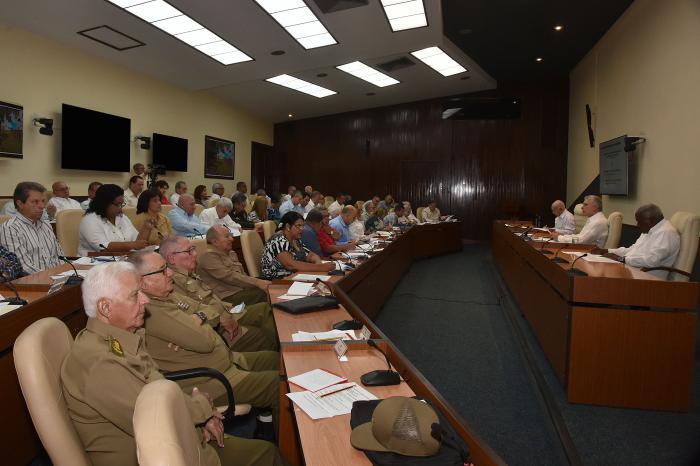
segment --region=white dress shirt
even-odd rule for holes
[[[336,199],[328,208],[328,211],[331,218],[340,215],[341,212],[344,206],[345,205],[340,205]]]
[[[313,202],[311,201],[310,200],[304,208],[304,215],[308,214],[309,212],[315,208],[315,206]]]
[[[134,194],[132,190],[127,188],[124,192],[124,196],[123,196],[125,204],[126,204],[125,207],[131,207],[135,208],[137,207],[139,195]]]
[[[610,249],[608,252],[625,257],[625,264],[635,267],[656,267],[661,266],[672,267],[677,257],[680,247],[680,238],[678,233],[674,226],[667,219],[663,219],[648,231],[648,233],[643,233],[632,246],[628,248],[622,247],[614,249]],[[648,272],[658,277],[664,279],[668,279],[668,272],[661,270]]]
[[[82,219],[80,225],[80,240],[78,253],[82,256],[87,256],[89,252],[103,249],[100,244],[106,247],[112,242],[128,242],[135,241],[138,236],[138,232],[133,225],[127,216],[122,214],[116,217],[114,225],[106,219],[93,212],[85,215]]]
[[[608,233],[608,224],[607,219],[602,212],[598,212],[589,218],[588,218],[581,231],[579,234],[565,235],[560,235],[557,240],[559,242],[568,243],[595,244],[598,248],[603,248],[607,239]]]
[[[176,206],[179,200],[180,196],[181,195],[177,193],[173,193],[170,197],[170,203],[175,206]]]
[[[82,209],[82,208],[79,202],[71,198],[63,198],[53,196],[48,202],[49,205],[54,205],[56,208],[56,213],[57,213],[63,210],[70,209]]]
[[[422,211],[422,221],[428,223],[436,223],[440,221],[440,210],[436,207],[433,211],[429,207],[425,207]]]
[[[349,226],[349,232],[350,240],[359,240],[363,236],[365,232],[365,228],[364,223],[357,219],[355,219]]]
[[[566,235],[572,235],[576,232],[576,227],[574,215],[572,213],[565,209],[560,215],[555,218],[555,231],[561,234]]]
[[[92,199],[88,198],[87,199],[81,202],[80,205],[83,210],[87,210]]]
[[[210,226],[223,225],[227,227],[231,232],[235,236],[240,236],[241,232],[241,225],[237,223],[227,214],[223,218],[219,218],[215,207],[211,207],[203,210],[199,217],[201,222]]]

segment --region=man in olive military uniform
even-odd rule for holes
[[[62,389],[70,416],[92,464],[96,466],[137,466],[137,459],[132,418],[137,397],[146,383],[163,378],[155,362],[146,351],[142,326],[148,298],[140,291],[141,281],[132,264],[123,262],[95,266],[89,271],[82,285],[83,304],[88,320],[86,328],[79,333],[61,368]],[[206,393],[193,390],[191,396],[185,394],[185,403],[194,425],[204,424],[203,429],[197,429],[202,444],[200,452],[201,464],[206,466],[254,464],[276,465],[282,463],[275,447],[269,442],[236,438],[224,435],[221,416],[211,403]],[[208,444],[208,439],[216,440],[217,448]]]
[[[209,322],[192,313],[195,303],[173,292],[173,273],[159,253],[140,251],[132,254],[128,260],[135,265],[142,278],[142,289],[151,301],[146,306],[148,315],[145,321],[146,342],[149,353],[162,369],[172,371],[198,367],[209,367],[222,372],[231,382],[236,402],[248,403],[257,408],[272,408],[275,425],[279,400],[279,353],[271,351],[243,352],[232,352]],[[213,378],[195,378],[177,382],[186,390],[197,387],[209,393],[216,403],[226,402],[226,394],[222,385]]]
[[[196,301],[197,305],[208,306],[211,311],[202,310],[207,313],[209,319],[219,317],[221,325],[230,335],[231,331],[228,326],[234,324],[231,319],[248,328],[242,335],[238,335],[231,346],[236,351],[276,350],[278,348],[275,324],[270,306],[266,304],[248,306],[241,312],[232,314],[228,311],[233,307],[228,303],[221,300],[208,285],[203,282],[198,275],[194,273],[197,263],[197,252],[195,247],[184,237],[173,236],[161,241],[159,252],[173,272],[174,288],[175,292]]]

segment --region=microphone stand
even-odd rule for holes
[[[569,245],[564,245],[557,250],[552,259],[553,262],[558,263],[567,263],[568,261],[562,258],[558,257],[559,252],[567,248],[568,246]]]
[[[586,276],[589,275],[585,272],[581,270],[577,269],[574,268],[575,263],[579,260],[587,256],[588,254],[589,253],[585,253],[578,257],[571,263],[571,267],[568,269],[568,273],[573,276],[577,275],[578,276]]]
[[[22,306],[28,304],[28,302],[20,297],[16,288],[11,282],[9,274],[3,272],[1,276],[3,280],[3,284],[4,282],[10,290],[14,292],[16,298],[8,298],[1,301],[10,304],[8,305],[13,305]]]
[[[67,257],[63,256],[58,256],[58,258],[69,264],[72,268],[74,272],[74,275],[69,277],[66,282],[65,284],[68,285],[77,285],[82,283],[83,279],[84,278],[80,276],[75,267],[72,263]]]
[[[380,386],[397,385],[401,382],[399,373],[392,370],[389,358],[386,352],[383,351],[376,343],[376,342],[370,339],[366,341],[368,345],[378,350],[385,358],[388,366],[388,370],[377,370],[366,373],[360,377],[363,385],[368,386]]]
[[[103,250],[107,251],[109,249],[101,243],[97,245]],[[117,262],[116,256],[113,255],[115,254],[110,253],[110,254],[112,257],[114,262]]]

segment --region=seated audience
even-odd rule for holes
[[[349,234],[350,242],[357,243],[365,234],[365,230],[364,223],[358,218],[356,214],[352,222],[349,226]]]
[[[262,189],[258,189],[256,193],[258,197],[264,197],[269,205],[270,201],[270,197],[267,194],[265,190],[261,188]]]
[[[677,230],[669,221],[665,219],[660,208],[654,204],[648,204],[638,208],[635,214],[636,222],[641,234],[635,243],[629,247],[621,247],[613,249],[604,249],[596,248],[593,253],[602,254],[633,267],[645,268],[666,267],[673,267],[680,248],[680,237]],[[662,270],[657,270],[648,272],[663,279],[668,279],[668,271]]]
[[[170,204],[177,205],[179,200],[179,197],[183,194],[187,193],[188,188],[186,182],[182,181],[178,181],[175,185],[175,192],[170,197]]]
[[[268,201],[266,197],[258,195],[253,202],[253,206],[251,211],[248,215],[248,220],[254,223],[268,221]]]
[[[247,201],[245,194],[238,192],[231,197],[233,208],[229,215],[233,221],[239,224],[243,229],[251,229],[255,228],[255,222],[250,220],[246,211]]]
[[[63,263],[57,256],[65,255],[48,221],[43,218],[44,212],[44,194],[46,190],[41,184],[33,182],[22,182],[16,185],[13,195],[13,204],[16,208],[16,214],[0,226],[0,243],[9,251],[18,257],[25,272],[33,273],[57,266]]]
[[[331,217],[332,218],[336,217],[340,215],[341,211],[345,205],[346,201],[346,196],[342,193],[338,193],[334,202],[328,207],[328,211]]]
[[[599,248],[603,247],[607,239],[608,233],[608,223],[606,218],[602,212],[602,199],[594,195],[589,195],[584,198],[582,209],[583,213],[588,218],[579,234],[574,234],[564,235],[557,232],[552,232],[551,235],[556,241],[564,243],[575,243],[594,244]]]
[[[171,205],[170,201],[167,195],[167,191],[169,188],[169,184],[164,180],[158,180],[155,184],[155,188],[159,191],[161,199],[161,205]]]
[[[127,216],[123,215],[122,208],[124,206],[123,189],[115,184],[105,184],[98,189],[94,198],[80,224],[80,234],[79,255],[87,256],[88,252],[106,249],[112,251],[128,251],[142,248],[148,245],[148,239],[153,228],[151,222],[145,222],[140,230],[136,229]]]
[[[14,202],[6,202],[0,214],[8,216],[13,216],[17,214],[17,210]],[[44,208],[42,214],[42,220],[49,221],[53,222],[52,218],[56,211],[56,206],[51,205]]]
[[[320,257],[301,244],[301,236],[304,226],[304,221],[302,215],[292,211],[282,216],[276,233],[266,242],[261,261],[261,273],[264,278],[270,280],[286,277],[294,272],[326,272],[336,269],[336,263],[322,263]]]
[[[137,163],[133,165],[132,170],[132,176],[138,176],[145,180],[147,176],[146,168],[145,167],[143,163]]]
[[[311,208],[316,208],[316,209],[325,207],[325,203],[324,196],[321,192],[317,191],[313,191],[310,197],[311,201],[310,203],[314,206]]]
[[[223,197],[225,190],[225,189],[222,183],[217,182],[212,184],[212,193],[210,197],[209,198],[209,204],[207,205],[211,206],[215,200],[216,201]]]
[[[329,221],[332,228],[340,233],[340,237],[336,240],[336,244],[341,245],[345,245],[351,241],[349,228],[356,216],[356,209],[352,206],[348,205],[343,207],[338,216]]]
[[[380,201],[380,197],[378,195],[374,195],[371,200],[365,201],[365,202],[362,207],[363,213],[367,211],[368,207],[371,205],[373,206],[375,210],[379,205]]]
[[[80,209],[82,208],[79,202],[69,197],[70,195],[70,190],[67,184],[62,181],[58,181],[52,184],[52,190],[53,196],[48,200],[47,208],[50,218],[55,218],[56,213],[66,209]],[[53,212],[51,208],[56,208]]]
[[[360,220],[364,223],[373,215],[377,208],[373,203],[368,201],[370,203],[365,203],[365,204],[361,210],[360,216]]]
[[[233,194],[239,193],[245,196],[246,200],[246,203],[250,203],[251,199],[248,193],[247,185],[245,182],[241,181],[236,184],[236,193]]]
[[[159,245],[163,239],[172,235],[172,227],[168,218],[161,213],[161,196],[157,189],[143,191],[139,197],[136,209],[136,216],[133,225],[138,230],[142,229],[145,223],[150,222],[152,228],[147,240],[149,245]]]
[[[213,327],[219,325],[219,308],[202,304],[193,298],[174,291],[173,272],[159,254],[145,251],[133,254],[129,258],[142,278],[141,288],[150,301],[145,304],[149,317],[145,320],[146,338],[146,348],[161,370],[172,371],[200,367],[208,367],[220,371],[230,381],[237,403],[248,403],[257,408],[272,408],[275,420],[278,414],[279,388],[279,353],[272,351],[262,351],[242,353],[232,351]],[[216,405],[227,401],[225,389],[221,383],[211,378],[184,379],[178,382],[183,389],[190,390],[196,387],[210,394]],[[241,338],[238,334],[233,338]]]
[[[272,220],[278,223],[281,218],[281,214],[280,213],[279,208],[281,204],[279,194],[273,193],[271,196],[268,208],[268,220]]]
[[[372,212],[371,214],[365,222],[365,229],[368,234],[371,234],[381,230],[384,230],[386,227],[382,219],[386,216],[386,210],[382,207],[377,207],[376,211]],[[372,209],[371,205],[369,209]]]
[[[330,216],[327,209],[325,208],[319,209],[323,218],[323,224],[317,235],[324,256],[330,256],[335,253],[348,251],[354,249],[356,243],[352,242],[342,245],[336,244],[336,240],[340,239],[341,233],[330,226]]]
[[[309,194],[308,193],[304,193],[301,201],[300,204],[304,211],[303,215],[309,214],[307,213],[314,208],[314,204],[311,202],[311,198]]]
[[[97,189],[103,184],[100,182],[94,181],[89,184],[88,189],[88,198],[80,203],[80,205],[83,210],[88,210],[90,202],[94,199]]]
[[[554,227],[556,232],[563,235],[571,235],[575,233],[576,227],[574,215],[566,209],[565,204],[560,200],[555,200],[551,206],[551,211],[555,218],[555,225]]]
[[[408,222],[404,215],[404,209],[402,204],[396,203],[393,207],[393,211],[390,212],[384,217],[383,222],[385,226],[397,226],[403,224],[407,224]]]
[[[428,206],[423,209],[422,214],[422,221],[426,223],[438,223],[440,220],[440,211],[437,206],[437,200],[431,199],[428,204]]]
[[[309,196],[311,199],[311,197],[314,192],[312,186],[308,185],[304,187],[304,191],[303,192]]]
[[[417,224],[418,220],[412,211],[412,207],[409,201],[403,201],[402,204],[404,208],[403,212],[408,224]]]
[[[210,226],[221,225],[225,227],[232,232],[234,236],[240,236],[241,226],[232,220],[229,215],[233,209],[233,205],[230,199],[222,197],[215,206],[203,210],[200,216],[200,221]]]
[[[394,207],[395,203],[392,195],[391,194],[387,194],[384,199],[384,200],[380,201],[378,205],[385,209],[388,214]]]
[[[318,238],[318,234],[323,224],[323,215],[319,209],[312,209],[306,216],[304,227],[301,238],[302,245],[320,257],[324,256]]]
[[[193,196],[195,200],[195,203],[203,206],[208,208],[208,195],[206,186],[202,185],[196,186],[194,191]]]
[[[0,278],[3,280],[15,280],[13,279],[26,275],[22,268],[22,265],[17,255],[10,251],[0,243]]]
[[[291,186],[288,186],[287,194],[283,195],[281,198],[281,202],[284,202],[290,199],[297,190],[297,188],[293,185],[289,185]]]
[[[132,421],[137,397],[146,384],[163,378],[158,366],[146,349],[143,325],[145,313],[144,305],[150,302],[141,290],[142,279],[136,272],[133,265],[125,262],[94,266],[88,273],[82,285],[83,306],[88,317],[86,328],[78,334],[60,370],[62,390],[68,413],[92,465],[97,466],[136,466],[138,462]],[[224,436],[221,416],[206,392],[193,389],[191,396],[184,392],[184,401],[195,428],[198,424],[197,434],[201,444],[199,455],[202,466],[264,462],[268,464],[282,464],[274,445],[265,441],[242,439],[231,436]],[[215,439],[215,448],[207,442]]]
[[[143,178],[139,176],[133,176],[129,181],[128,188],[125,190],[124,195],[125,207],[129,207],[136,208],[138,204],[138,199],[144,189],[144,185],[145,183]]]
[[[173,233],[180,236],[193,236],[204,235],[210,226],[203,223],[195,213],[195,201],[193,196],[188,194],[181,194],[179,198],[177,206],[169,211],[167,216],[172,226]]]
[[[289,200],[285,201],[280,207],[280,213],[283,217],[287,212],[293,211],[303,215],[304,209],[301,205],[301,203],[303,196],[300,191],[296,191]]]

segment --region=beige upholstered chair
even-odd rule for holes
[[[73,339],[66,325],[57,318],[50,317],[38,320],[25,329],[15,342],[13,352],[15,366],[21,389],[36,430],[43,445],[55,466],[87,466],[91,464],[68,413],[61,387],[60,372],[63,361],[70,351]]]
[[[123,208],[122,209],[122,213],[130,220],[132,224],[134,224],[136,219],[136,208],[134,207],[125,207]]]
[[[194,214],[199,217],[205,208],[204,206],[200,204],[196,204],[195,207]]]
[[[263,222],[263,232],[265,241],[269,240],[269,239],[274,233],[276,231],[277,225],[275,222],[271,220],[266,220],[268,221]]]
[[[253,277],[257,277],[261,276],[261,271],[260,262],[263,252],[264,245],[257,231],[253,230],[243,230],[240,237],[243,256],[249,275]]]
[[[680,237],[680,249],[676,260],[671,268],[666,267],[644,268],[641,270],[666,270],[670,272],[667,280],[674,281],[688,281],[691,275],[697,254],[698,246],[698,237],[700,234],[700,216],[689,212],[680,211],[675,213],[670,219],[670,223],[678,230]]]
[[[9,220],[12,217],[8,215],[0,215],[0,224],[2,224]]]
[[[85,213],[82,209],[66,209],[56,213],[56,236],[66,256],[73,257],[78,256],[78,251],[80,236],[80,223]]]
[[[416,210],[416,216],[418,220],[419,223],[423,223],[423,219],[422,214],[425,207],[418,207]]]
[[[166,216],[167,216],[168,213],[176,207],[177,206],[171,205],[162,205],[161,208],[161,213]]]
[[[252,200],[246,204],[245,210],[248,214],[249,213],[253,210],[254,204],[254,198],[251,197]]]
[[[574,214],[575,223],[576,229],[576,233],[580,233],[580,232],[587,220],[587,217],[583,215],[582,206],[584,204],[580,203],[575,206],[573,214]]]
[[[193,239],[189,239],[190,243],[196,247],[197,252],[198,256],[200,256],[207,252],[207,248],[208,246],[206,242],[206,239],[202,238],[191,238]]]
[[[191,418],[186,407],[182,391],[176,383],[168,380],[158,380],[146,385],[142,390],[137,399],[133,417],[133,422],[139,466],[196,466],[201,464],[201,446]]]
[[[327,209],[335,200],[336,199],[332,196],[325,196],[324,199],[324,204]]]
[[[612,212],[608,217],[608,236],[606,242],[604,246],[605,249],[613,249],[618,247],[621,235],[623,217],[622,213],[618,212]]]
[[[219,196],[218,198],[214,198],[210,200],[209,199],[208,206],[209,208],[214,207],[218,204],[221,198]]]

